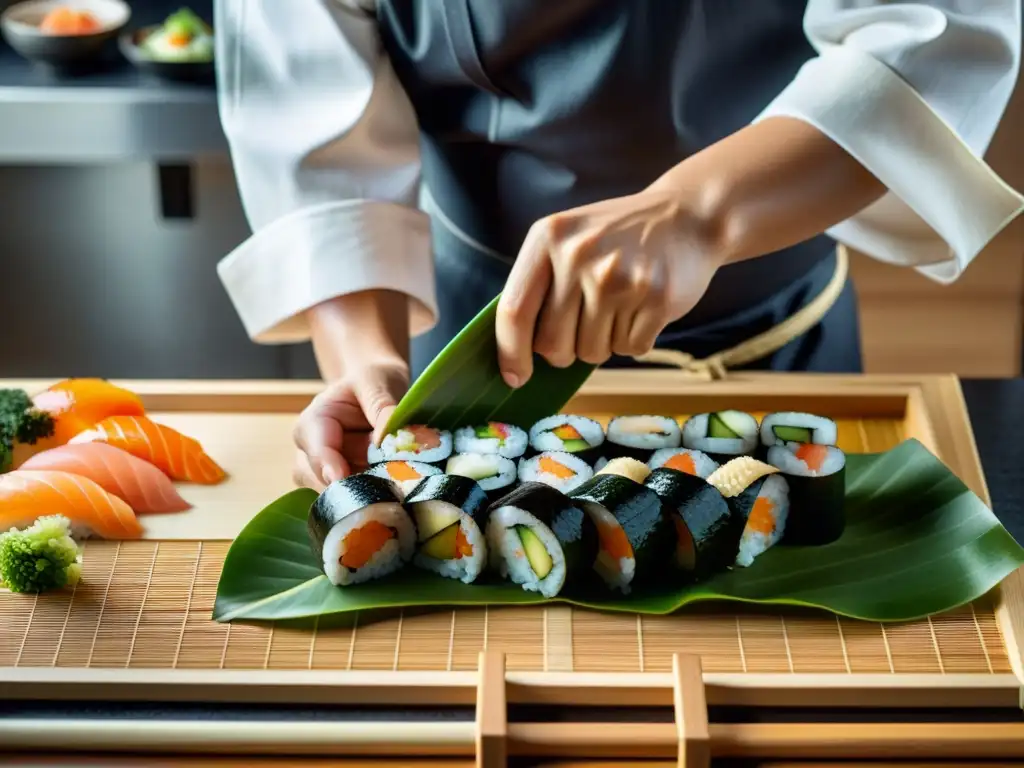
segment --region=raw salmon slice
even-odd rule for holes
[[[91,480],[110,493],[126,502],[138,514],[179,512],[190,508],[190,504],[182,498],[169,478],[155,466],[121,449],[105,443],[96,442],[61,446],[36,455],[22,465],[21,470],[46,470],[68,472]]]
[[[55,471],[26,471],[20,470],[0,475],[0,530],[26,527],[42,516],[63,515],[71,521],[73,535],[78,538],[97,537],[115,540],[140,538],[143,529],[127,503],[106,491],[92,480],[70,473]]]
[[[227,476],[224,470],[204,452],[199,442],[165,425],[157,423],[144,416],[115,416],[103,420],[91,428],[73,438],[70,444],[78,444],[96,442],[105,443],[128,452],[136,457],[149,462],[173,480],[193,482],[203,484],[217,484]]]

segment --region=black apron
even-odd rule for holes
[[[804,4],[791,0],[486,0],[379,0],[377,13],[384,47],[416,112],[420,126],[424,209],[431,215],[440,317],[436,328],[413,341],[414,377],[472,317],[502,289],[512,262],[530,226],[541,217],[596,201],[638,192],[687,157],[749,124],[814,54],[802,30]],[[783,320],[820,293],[835,268],[835,244],[823,235],[783,251],[722,268],[693,312],[666,328],[656,344],[702,357],[735,345]],[[817,327],[773,354],[744,368],[855,372],[861,368],[856,302],[849,282],[835,306]],[[629,360],[611,360],[609,366],[628,365]]]

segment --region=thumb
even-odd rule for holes
[[[408,387],[408,375],[406,371],[392,369],[374,368],[361,377],[354,388],[354,392],[365,417],[373,430],[372,441],[377,445],[382,440],[384,427]]]

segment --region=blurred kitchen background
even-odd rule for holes
[[[126,61],[104,72],[71,78],[55,76],[24,60],[4,42],[0,43],[0,305],[4,321],[0,336],[0,377],[103,376],[118,378],[304,378],[318,375],[308,346],[262,347],[250,343],[216,275],[215,263],[248,235],[217,114],[214,86],[169,83],[142,76]],[[944,288],[916,275],[857,257],[853,270],[861,299],[866,365],[871,372],[955,372],[964,376],[1020,376],[1024,321],[1024,244],[1018,239],[983,255],[956,286]],[[990,153],[990,162],[1016,188],[1024,188],[1024,144],[1019,140],[1024,114],[1024,88],[1019,93]],[[159,22],[183,3],[179,0],[135,0],[129,28]],[[192,0],[187,6],[212,22],[212,0]]]

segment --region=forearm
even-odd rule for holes
[[[800,120],[778,117],[751,125],[681,162],[655,182],[649,190],[668,193],[678,200],[690,225],[696,220],[704,233],[704,244],[722,264],[748,259],[783,249],[819,234],[878,200],[886,191],[884,186],[848,153],[814,127]]]
[[[323,378],[327,381],[334,381],[342,377],[346,371],[363,366],[371,362],[408,364],[410,339],[408,297],[402,293],[386,290],[368,290],[341,296],[319,304],[307,311],[314,352]]]

